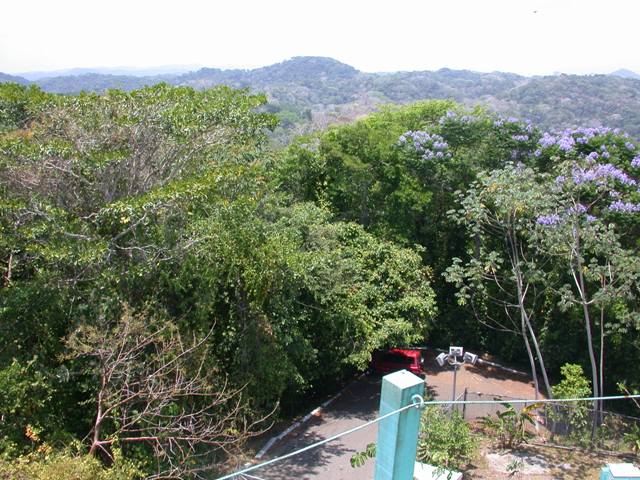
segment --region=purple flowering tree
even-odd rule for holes
[[[538,246],[538,256],[553,259],[556,268],[565,273],[566,280],[557,291],[559,304],[565,311],[575,307],[583,318],[592,373],[593,396],[604,395],[604,353],[606,332],[618,323],[635,315],[626,308],[635,297],[640,270],[640,265],[634,251],[623,242],[622,217],[640,213],[640,196],[637,176],[640,164],[634,145],[627,138],[611,129],[586,129],[568,130],[559,134],[545,134],[540,140],[536,155],[551,158],[557,166],[556,174],[545,182],[546,206],[537,218],[533,236]],[[596,358],[596,326],[599,330],[599,358]],[[614,306],[617,311],[628,311],[623,315],[613,315]],[[601,411],[602,406],[599,402],[595,407]]]
[[[540,262],[529,242],[529,232],[534,228],[536,220],[535,211],[544,208],[545,196],[534,170],[521,164],[510,164],[502,169],[480,174],[477,179],[464,194],[460,194],[460,209],[452,212],[452,217],[461,225],[465,226],[472,244],[468,259],[455,258],[445,274],[448,281],[454,283],[458,289],[457,296],[460,303],[471,304],[478,320],[492,329],[521,336],[529,361],[537,397],[539,392],[538,373],[543,378],[546,394],[551,398],[552,392],[540,344],[536,320],[547,287],[544,276],[544,264]]]

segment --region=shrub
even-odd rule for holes
[[[528,425],[535,426],[534,414],[535,410],[540,407],[539,403],[525,406],[519,412],[512,404],[506,403],[501,403],[505,410],[497,412],[495,418],[488,416],[482,419],[483,425],[495,434],[500,444],[506,448],[514,448],[526,443],[534,437],[534,434],[527,430]]]
[[[436,466],[449,469],[460,470],[471,461],[476,452],[477,446],[476,440],[471,431],[470,426],[466,423],[458,412],[453,412],[450,417],[444,408],[437,406],[427,406],[422,413],[416,460]]]
[[[143,477],[142,473],[133,463],[123,460],[118,454],[114,456],[115,460],[112,466],[108,468],[104,467],[96,458],[88,455],[77,455],[67,451],[48,453],[46,449],[41,449],[41,453],[22,456],[12,461],[0,461],[0,480],[135,480]]]
[[[33,435],[38,435],[42,430],[42,426],[49,423],[43,414],[43,411],[50,401],[52,389],[44,374],[39,371],[35,359],[22,363],[14,359],[10,365],[0,369],[0,429],[0,450],[4,456],[25,453],[33,440]]]
[[[571,402],[560,405],[552,406],[547,409],[548,415],[554,424],[554,431],[564,431],[568,440],[572,443],[587,444],[591,442],[592,428],[590,407],[587,402]],[[552,387],[553,394],[557,398],[572,398],[589,397],[591,393],[591,384],[584,374],[582,367],[576,364],[566,364],[561,367],[561,374],[563,378],[560,382]]]

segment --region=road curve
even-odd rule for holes
[[[370,460],[362,467],[353,470],[350,464],[350,459],[353,454],[364,449],[367,444],[375,442],[377,435],[377,423],[317,448],[264,468],[250,473],[256,477],[266,480],[312,479],[316,480],[373,479],[374,460]],[[324,411],[296,430],[269,451],[268,457],[273,458],[290,452],[357,426],[376,418],[379,408],[380,378],[363,377],[350,384],[340,397]]]

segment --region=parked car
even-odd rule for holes
[[[414,374],[421,377],[426,377],[423,368],[424,360],[421,350],[393,348],[385,351],[375,351],[372,356],[370,371],[379,374],[385,374],[405,369]]]

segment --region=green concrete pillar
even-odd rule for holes
[[[400,413],[389,417],[379,422],[376,454],[375,480],[412,480],[416,456],[419,423],[421,410],[417,408],[410,408]],[[424,380],[405,370],[401,370],[385,376],[382,381],[379,416],[382,416],[407,405],[412,404],[412,396],[416,394],[423,396],[424,392]]]

